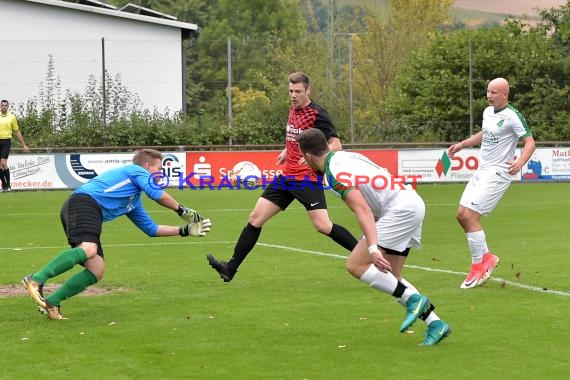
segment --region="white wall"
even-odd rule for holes
[[[25,103],[30,97],[38,95],[41,81],[45,83],[50,53],[54,59],[55,71],[61,82],[62,91],[68,90],[84,94],[90,74],[100,82],[102,70],[101,55],[101,38],[105,38],[105,58],[107,71],[113,76],[120,74],[122,82],[132,92],[137,93],[146,109],[163,111],[167,107],[171,112],[180,110],[182,106],[181,32],[179,28],[134,20],[19,0],[0,0],[0,7],[2,31],[0,41],[0,98],[6,98],[14,104]]]

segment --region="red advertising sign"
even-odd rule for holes
[[[380,166],[386,169],[393,175],[399,175],[398,170],[399,163],[398,160],[398,150],[354,150],[357,152],[366,156],[371,160]]]
[[[185,178],[180,177],[180,187],[192,185],[197,187],[218,186],[231,171],[244,166],[252,168],[250,172],[255,172],[267,182],[272,181],[274,177],[282,173],[285,165],[277,165],[276,163],[279,151],[248,151],[234,152],[207,151],[203,152],[186,152],[186,163]],[[358,152],[365,155],[373,161],[389,170],[392,174],[396,175],[398,168],[398,152],[395,150],[359,150]]]
[[[216,187],[234,168],[245,163],[249,163],[254,167],[259,170],[259,174],[264,177],[269,181],[282,172],[284,165],[276,165],[277,157],[280,152],[274,151],[252,151],[232,152],[207,151],[205,152],[186,152],[186,176],[185,180],[195,186],[200,186],[205,187],[208,183]]]

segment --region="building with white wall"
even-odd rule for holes
[[[197,25],[178,21],[174,17],[131,4],[120,9],[100,1],[92,0],[63,1],[59,0],[0,0],[0,7],[2,31],[0,38],[0,98],[6,98],[13,104],[25,104],[32,96],[40,99],[41,89],[48,85],[48,64],[53,62],[53,74],[60,96],[70,93],[84,94],[90,81],[101,84],[103,67],[112,78],[119,78],[122,85],[139,98],[144,109],[174,112],[185,109],[185,67],[183,41],[198,30]]]

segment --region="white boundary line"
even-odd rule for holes
[[[236,241],[189,241],[187,242],[172,242],[150,243],[136,243],[114,244],[105,244],[105,247],[127,247],[150,246],[180,245],[217,244],[234,244]],[[514,282],[500,278],[494,278],[492,277],[488,280],[514,287],[541,293],[558,295],[559,296],[570,297],[570,292],[548,289]],[[289,251],[316,255],[346,260],[347,256],[303,249],[280,245],[263,243],[258,242],[256,245],[264,247],[274,248]],[[467,272],[460,272],[443,269],[439,269],[412,265],[404,265],[407,268],[431,272],[435,272],[462,276],[466,276]],[[33,249],[64,249],[68,246],[30,246],[22,248],[8,247],[0,247],[0,251],[19,251]]]
[[[562,291],[543,288],[522,284],[510,281],[500,278],[489,278],[489,280],[499,283],[519,288],[541,293],[553,294],[561,296],[570,297],[570,293]],[[318,255],[344,259],[346,260],[346,256],[331,254],[315,251],[306,250],[279,245],[261,243],[257,243],[257,245],[273,248]],[[406,268],[421,270],[431,272],[436,272],[457,275],[464,277],[468,274],[464,272],[458,272],[449,270],[432,268],[413,265],[405,265]]]

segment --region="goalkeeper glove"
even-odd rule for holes
[[[176,212],[185,222],[190,223],[194,223],[200,221],[204,219],[204,217],[197,212],[197,211],[182,205],[179,205],[179,206]]]
[[[204,219],[199,221],[187,224],[179,227],[179,235],[184,237],[189,235],[198,237],[202,237],[206,235],[210,231],[212,224],[209,219]]]

